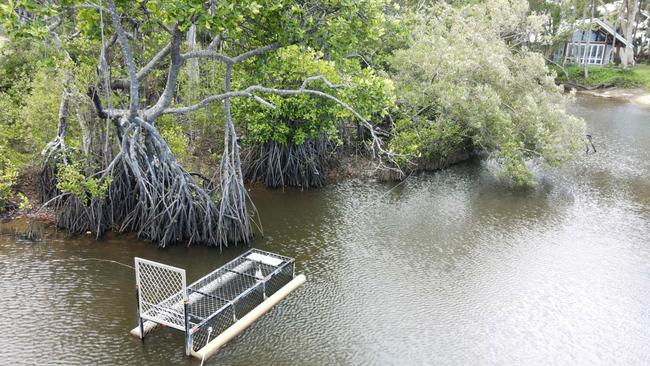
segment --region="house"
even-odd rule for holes
[[[564,55],[567,54],[566,63],[583,64],[585,58],[588,65],[606,65],[611,61],[615,61],[613,57],[618,54],[619,50],[626,47],[628,43],[626,39],[621,35],[609,24],[599,19],[593,18],[593,26],[591,30],[586,30],[576,29],[569,41],[565,42],[563,46],[554,52],[552,57],[554,61],[560,63],[564,62]],[[616,52],[611,51],[616,50]]]

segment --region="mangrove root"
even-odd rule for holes
[[[268,187],[280,187],[287,186],[308,188],[324,186],[326,182],[329,158],[334,148],[333,143],[329,141],[325,135],[320,138],[306,141],[302,144],[289,143],[281,144],[273,141],[254,146],[248,150],[245,157],[244,174],[247,180],[263,182]]]

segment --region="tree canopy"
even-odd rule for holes
[[[0,149],[10,157],[0,162],[0,201],[7,200],[18,170],[40,152],[38,163],[42,199],[56,209],[58,224],[76,233],[90,231],[99,236],[108,230],[132,231],[163,246],[176,241],[220,246],[251,241],[255,212],[243,183],[258,180],[271,187],[284,186],[314,187],[326,184],[327,171],[341,154],[361,151],[376,163],[376,169],[393,171],[398,178],[422,161],[445,161],[458,151],[486,154],[502,164],[504,175],[520,186],[531,183],[530,162],[538,159],[552,165],[571,158],[582,136],[582,122],[566,114],[565,107],[570,100],[556,84],[541,55],[529,48],[532,34],[544,34],[545,19],[531,13],[525,1],[488,0],[468,3],[458,2],[423,6],[421,2],[393,2],[389,0],[256,0],[252,1],[74,0],[12,0],[0,6],[0,15],[8,40],[0,60],[0,106],[6,107],[0,121],[6,132],[0,132]]]
[[[485,152],[502,163],[503,173],[519,184],[531,183],[531,174],[525,163],[530,159],[540,159],[549,164],[555,164],[569,158],[582,146],[583,122],[568,114],[565,107],[569,100],[554,82],[554,75],[548,70],[542,55],[517,46],[532,32],[539,31],[529,26],[539,23],[529,18],[525,1],[488,0],[480,3],[457,7],[441,4],[427,9],[417,14],[410,47],[397,51],[392,63],[402,115],[397,124],[391,147],[404,155],[421,157],[427,159],[446,156],[465,150]]]

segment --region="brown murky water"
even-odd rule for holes
[[[402,185],[350,182],[308,192],[256,191],[253,196],[262,216],[266,237],[255,240],[255,247],[297,257],[298,271],[306,274],[309,282],[205,364],[210,365],[360,365],[475,364],[650,365],[650,110],[600,99],[581,98],[574,112],[588,120],[598,152],[554,172],[540,172],[541,182],[535,190],[512,192],[489,175],[487,163],[462,164],[446,171],[412,177]],[[71,365],[199,365],[183,355],[182,334],[166,328],[155,332],[142,344],[127,334],[135,324],[134,273],[127,267],[88,259],[103,258],[131,264],[135,255],[186,268],[191,281],[242,252],[244,247],[221,252],[201,247],[159,249],[124,235],[100,241],[47,232],[45,241],[31,244],[14,236],[15,224],[3,226],[0,244],[0,364]]]

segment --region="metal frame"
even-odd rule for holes
[[[143,319],[184,331],[185,329],[184,325],[169,320],[170,318],[185,319],[185,312],[183,306],[183,301],[187,299],[186,273],[184,269],[179,268],[137,257],[135,259],[136,285],[138,297],[138,315],[139,319]],[[159,280],[153,283],[143,278],[143,265],[156,269],[171,276],[176,276],[181,285],[179,289],[170,289],[166,290],[159,287],[156,289],[150,288],[161,283],[165,280]],[[150,296],[155,291],[163,292],[163,296],[168,295],[162,301],[152,302]],[[156,312],[163,311],[169,315],[156,316],[151,314],[152,309]]]
[[[295,277],[295,259],[256,249],[251,249],[188,285],[186,283],[185,270],[160,263],[135,257],[137,313],[141,336],[144,340],[144,329],[143,320],[147,320],[185,332],[185,351],[189,357],[194,347],[194,338],[198,337],[199,342],[198,346],[202,347],[238,320],[238,315],[243,316],[267,298],[267,283],[271,282],[271,291],[275,290],[287,283]],[[156,287],[156,291],[170,295],[155,304],[147,302],[147,291],[151,291],[152,281],[157,286],[164,285],[165,281],[144,277],[141,269],[145,266],[150,266],[160,272],[165,279],[181,280],[181,287],[167,290]],[[282,261],[276,266],[271,264],[248,258],[253,253],[270,257]],[[171,322],[169,318],[182,319],[182,324]],[[162,312],[172,314],[171,316],[158,314]],[[212,332],[214,326],[218,330]]]

